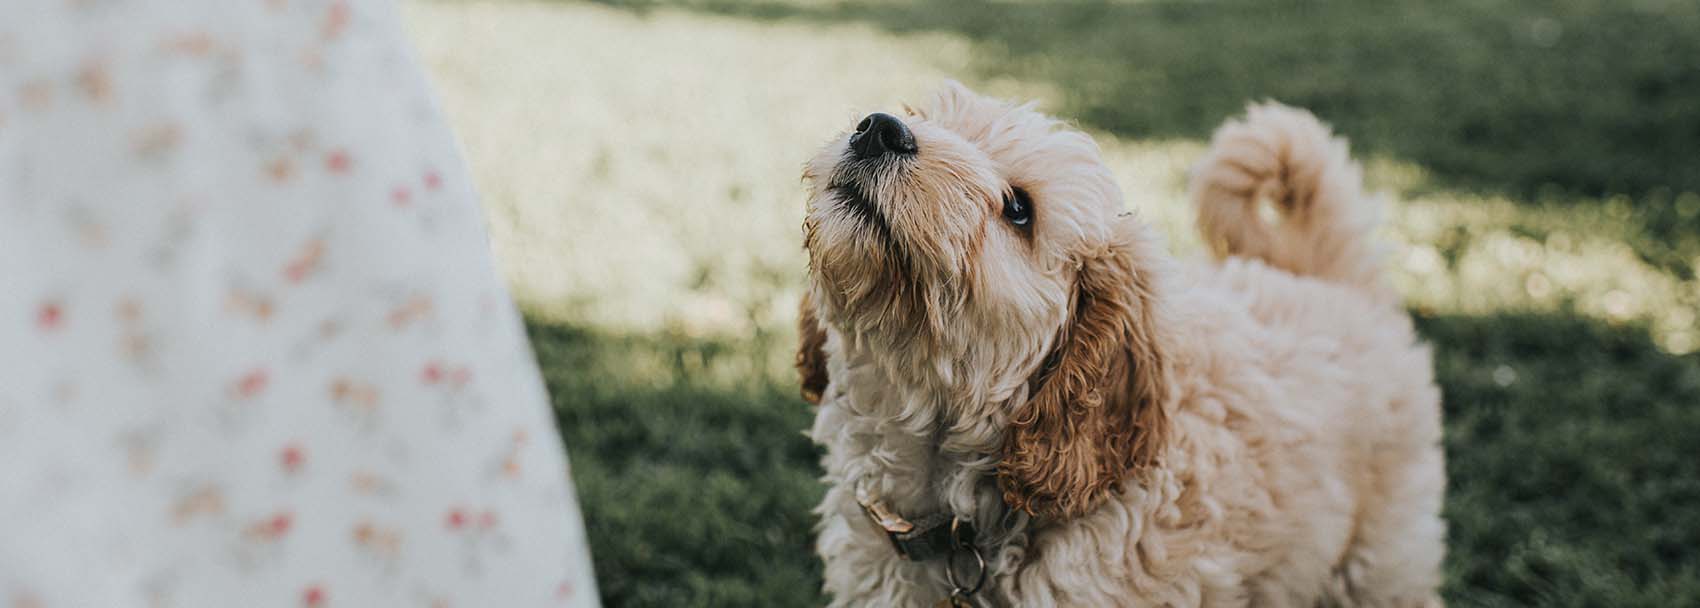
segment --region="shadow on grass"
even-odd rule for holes
[[[1565,316],[1508,314],[1485,317],[1424,316],[1418,326],[1436,350],[1436,367],[1446,400],[1451,540],[1445,595],[1453,605],[1641,606],[1700,605],[1700,458],[1700,356],[1674,357],[1657,350],[1640,327],[1613,327]],[[813,507],[819,498],[817,451],[800,433],[813,417],[788,376],[722,373],[759,367],[774,346],[673,336],[614,335],[535,321],[528,324],[571,454],[605,603],[610,606],[819,606],[819,564],[812,550]]]
[[[1453,186],[1502,189],[1521,198],[1618,193],[1667,199],[1680,192],[1700,192],[1700,165],[1691,162],[1700,137],[1700,38],[1700,7],[1692,3],[1583,0],[1474,3],[1311,1],[985,3],[966,0],[920,3],[861,0],[806,2],[798,0],[608,0],[603,3],[641,10],[665,6],[766,20],[867,23],[894,32],[944,31],[975,41],[974,67],[982,79],[1005,77],[1055,84],[1063,98],[1059,113],[1124,136],[1204,138],[1225,118],[1239,113],[1248,100],[1271,98],[1311,108],[1368,151],[1419,163]]]
[[[1700,381],[1700,356],[1673,357],[1658,351],[1641,328],[1616,328],[1585,320],[1547,315],[1499,315],[1479,318],[1448,316],[1419,318],[1419,328],[1436,349],[1436,370],[1445,395],[1449,486],[1446,514],[1451,526],[1447,595],[1453,605],[1632,606],[1700,605],[1700,495]]]
[[[609,606],[819,606],[819,566],[812,549],[813,507],[825,491],[818,481],[818,451],[803,434],[813,411],[797,397],[796,387],[758,373],[727,381],[723,364],[767,361],[759,345],[668,336],[620,336],[531,321],[528,328],[571,458],[604,603]]]

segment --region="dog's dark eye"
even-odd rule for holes
[[[1003,214],[1006,219],[1016,226],[1026,226],[1031,221],[1032,209],[1031,199],[1023,189],[1015,186],[1005,197],[1003,203]]]

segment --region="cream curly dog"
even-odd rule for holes
[[[954,596],[957,606],[1435,606],[1446,528],[1439,516],[1445,484],[1439,406],[1430,357],[1379,271],[1380,255],[1370,238],[1380,203],[1365,195],[1346,146],[1308,113],[1268,103],[1220,129],[1191,183],[1200,229],[1216,260],[1177,263],[1150,227],[1131,214],[1090,138],[1030,109],[991,100],[951,82],[933,101],[900,117],[877,113],[831,143],[806,166],[810,195],[804,233],[810,271],[798,360],[806,397],[820,405],[811,436],[827,448],[818,550],[825,561],[825,586],[836,606],[929,606]]]

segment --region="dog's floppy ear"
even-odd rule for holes
[[[795,360],[795,365],[799,375],[802,398],[809,403],[818,405],[828,384],[825,352],[826,332],[819,319],[811,295],[806,291],[801,299],[798,320],[799,345]]]
[[[1055,351],[1038,374],[1029,400],[1013,412],[997,474],[1007,504],[1036,516],[1070,518],[1090,512],[1124,480],[1158,461],[1168,430],[1166,404],[1170,372],[1153,287],[1155,245],[1132,217],[1118,217],[1112,244],[1081,259],[1073,308]]]

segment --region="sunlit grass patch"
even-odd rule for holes
[[[1386,197],[1390,205],[1382,235],[1391,244],[1390,275],[1411,306],[1437,314],[1475,314],[1557,312],[1581,315],[1606,322],[1646,326],[1661,349],[1679,354],[1700,350],[1700,279],[1700,233],[1658,233],[1658,205],[1664,205],[1680,216],[1693,195],[1638,205],[1626,198],[1553,200],[1535,203],[1435,186],[1419,166],[1383,157],[1365,158],[1370,189]],[[1171,248],[1183,256],[1201,254],[1185,192],[1186,172],[1206,149],[1202,143],[1187,141],[1129,141],[1103,133],[1095,134],[1132,207],[1170,236]]]
[[[1700,244],[1700,235],[1681,235],[1681,241],[1638,247],[1637,243],[1655,238],[1623,201],[1521,204],[1499,197],[1430,194],[1414,198],[1400,206],[1392,226],[1403,250],[1395,259],[1396,280],[1412,305],[1426,310],[1457,314],[1488,314],[1500,312],[1563,312],[1583,315],[1611,323],[1629,323],[1649,327],[1656,343],[1668,352],[1685,353],[1700,349],[1700,332],[1694,311],[1700,310],[1700,282],[1694,278],[1700,259],[1656,261],[1654,251],[1691,249]]]
[[[524,4],[415,6],[414,25],[484,190],[494,243],[506,274],[527,309],[550,318],[628,329],[666,329],[692,335],[747,335],[757,330],[786,331],[804,262],[797,244],[802,207],[800,164],[827,138],[853,123],[859,112],[926,97],[943,80],[966,70],[968,41],[944,34],[897,35],[860,25],[768,24],[663,11],[640,16],[611,9]],[[1566,310],[1615,322],[1645,322],[1662,347],[1678,353],[1700,348],[1694,312],[1700,301],[1693,270],[1699,256],[1653,261],[1633,244],[1650,237],[1632,215],[1632,201],[1574,201],[1538,205],[1436,188],[1420,167],[1376,156],[1369,163],[1373,185],[1392,190],[1398,202],[1388,232],[1402,244],[1393,265],[1398,284],[1416,306],[1444,314]],[[1195,253],[1197,243],[1184,197],[1185,171],[1204,149],[1196,140],[1132,140],[1094,132],[1133,207],[1168,234],[1177,252]],[[1046,95],[1046,86],[1003,81],[975,84],[1009,96]],[[1678,219],[1699,197],[1689,194],[1669,202]],[[1692,251],[1700,236],[1676,235]]]
[[[496,249],[518,297],[534,313],[614,327],[746,334],[755,326],[782,326],[790,318],[802,265],[798,241],[803,205],[800,177],[802,162],[834,133],[853,127],[861,111],[927,93],[966,62],[967,47],[950,36],[894,36],[866,26],[772,25],[663,11],[641,16],[607,8],[531,4],[413,5],[412,22],[483,190]]]

